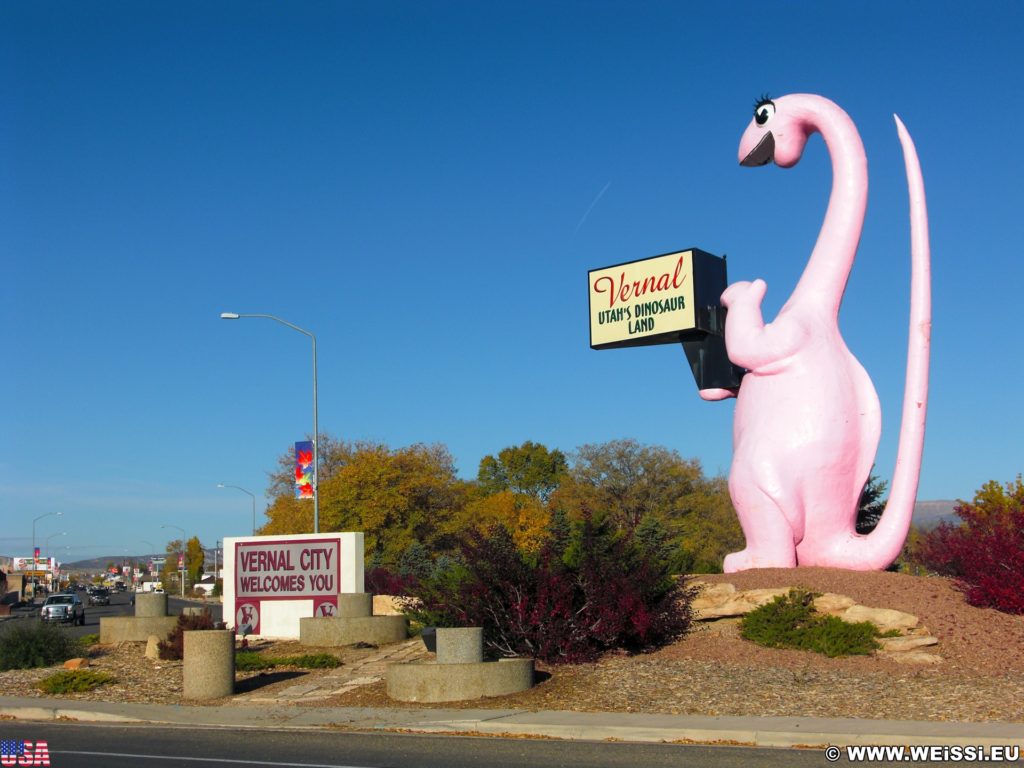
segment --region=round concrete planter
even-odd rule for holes
[[[526,690],[533,686],[534,664],[533,659],[504,659],[494,662],[448,664],[426,663],[391,664],[386,669],[387,696],[400,701],[432,703],[467,700],[484,697],[506,695]]]
[[[105,644],[124,642],[146,642],[150,635],[156,635],[165,640],[177,623],[177,616],[132,617],[121,616],[117,617],[100,617],[100,643]]]
[[[163,617],[167,616],[167,595],[164,593],[139,593],[135,595],[135,618],[142,618]]]
[[[483,661],[483,631],[481,627],[468,627],[464,628],[436,628],[436,664],[479,663]]]
[[[336,618],[360,618],[372,616],[373,602],[373,597],[372,593],[344,593],[338,595]]]
[[[214,699],[232,695],[234,691],[235,666],[234,659],[234,632],[230,630],[200,630],[183,632],[184,661],[183,666],[183,698],[196,700]]]

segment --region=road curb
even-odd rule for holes
[[[52,707],[0,707],[0,719],[29,720],[33,721],[58,720],[73,720],[85,722],[104,722],[137,723],[150,722],[149,720],[123,715],[111,713],[86,710]]]
[[[731,717],[554,711],[351,708],[155,705],[97,702],[92,706],[45,706],[26,700],[0,700],[0,718],[30,721],[70,721],[99,723],[150,724],[205,728],[314,730],[321,729],[498,737],[526,737],[570,740],[727,745],[787,748],[862,745],[1020,745],[1024,740],[1024,723],[982,723],[895,721],[785,717]]]

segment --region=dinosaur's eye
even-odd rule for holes
[[[776,113],[774,102],[766,101],[759,104],[755,107],[754,114],[755,121],[759,125],[763,125]]]

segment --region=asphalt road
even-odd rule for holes
[[[401,734],[255,730],[236,731],[177,727],[90,725],[69,723],[41,724],[0,721],[0,738],[47,742],[52,766],[64,768],[134,768],[143,765],[161,768],[243,765],[256,767],[325,768],[465,768],[480,766],[491,768],[551,768],[557,765],[578,768],[663,768],[757,766],[768,768],[822,767],[830,765],[821,750],[766,749],[725,746],[674,745],[435,736]]]
[[[76,638],[91,634],[98,634],[100,630],[100,618],[106,617],[134,615],[134,607],[131,603],[132,592],[111,592],[111,601],[109,606],[94,606],[88,604],[88,595],[84,591],[77,593],[85,605],[85,626],[61,625],[64,630]],[[40,599],[34,605],[15,609],[11,618],[0,621],[0,636],[7,627],[22,621],[39,621],[39,614],[44,600]],[[202,601],[190,601],[168,595],[168,614],[179,615],[185,605],[202,605]],[[221,604],[211,603],[209,607],[214,621],[220,621],[222,617]]]

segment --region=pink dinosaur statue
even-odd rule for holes
[[[761,567],[828,566],[859,570],[884,569],[897,558],[909,529],[919,479],[926,415],[931,317],[930,300],[930,264],[924,184],[913,142],[898,116],[894,116],[903,151],[910,195],[912,283],[907,372],[898,454],[889,500],[877,528],[867,536],[854,532],[858,502],[873,463],[880,433],[880,406],[870,378],[845,345],[838,328],[839,309],[860,237],[867,197],[866,157],[857,130],[847,114],[831,101],[815,95],[798,94],[759,101],[738,148],[741,166],[762,166],[772,161],[784,168],[798,163],[810,135],[820,131],[831,155],[834,179],[826,216],[811,258],[793,294],[772,323],[764,324],[760,305],[768,287],[763,280],[733,283],[720,298],[729,311],[724,335],[730,361],[747,370],[738,390],[704,390],[699,394],[708,401],[737,396],[734,426],[734,454],[728,486],[746,539],[746,549],[726,556],[723,570],[730,572]]]

